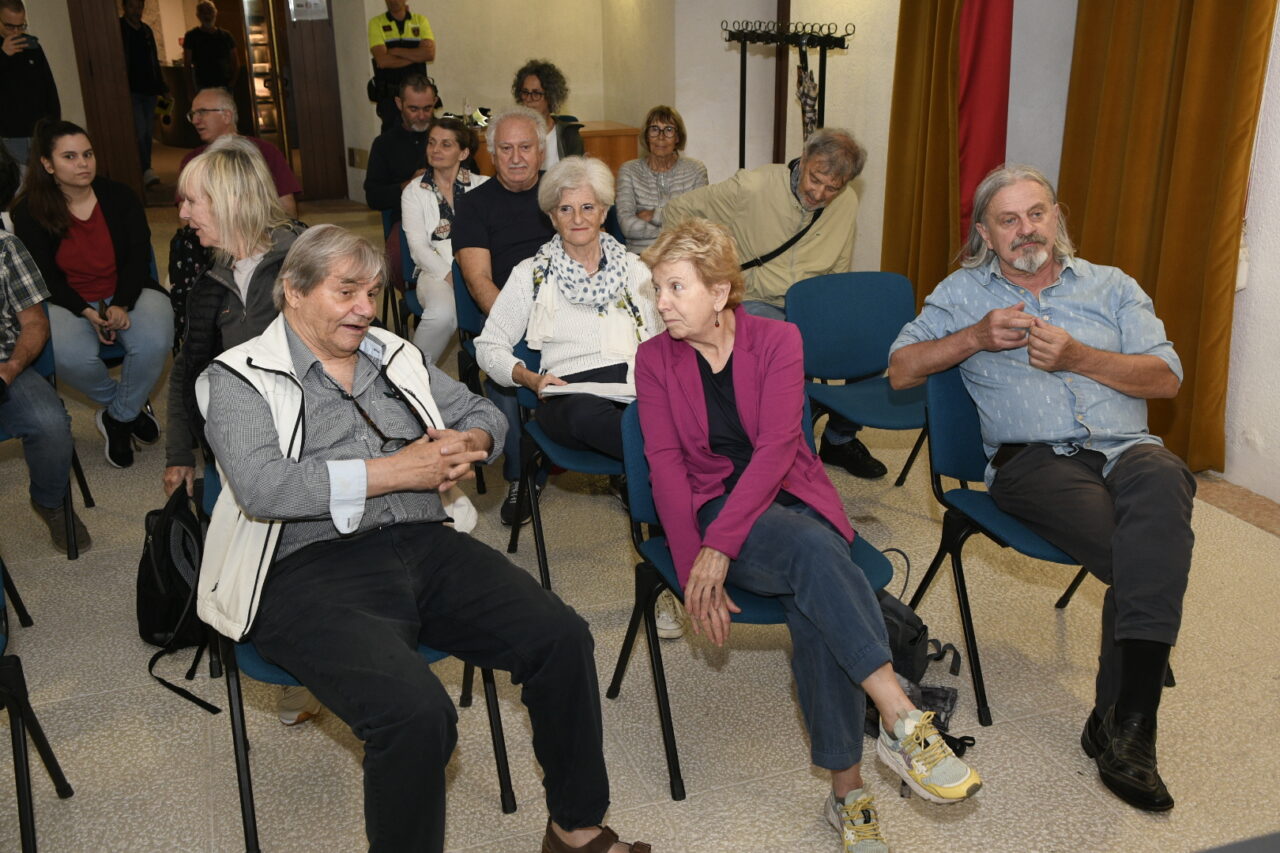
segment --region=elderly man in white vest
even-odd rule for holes
[[[197,394],[224,484],[212,518],[199,585],[198,612],[214,629],[235,640],[252,639],[262,655],[291,673],[365,741],[365,817],[371,851],[439,851],[444,847],[445,768],[456,742],[456,712],[447,693],[416,651],[421,642],[481,667],[509,670],[529,711],[550,814],[543,850],[648,850],[647,846],[614,844],[617,835],[600,825],[609,802],[592,636],[584,619],[499,553],[466,535],[475,511],[454,487],[501,446],[507,424],[497,408],[439,370],[411,343],[372,325],[385,274],[383,254],[362,238],[334,225],[312,227],[293,244],[276,283],[275,298],[281,314],[261,336],[223,353],[198,379]]]

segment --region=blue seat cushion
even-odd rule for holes
[[[811,382],[806,383],[806,392],[811,401],[860,424],[880,429],[901,430],[924,428],[925,422],[925,386],[903,390],[892,390],[886,377],[877,377],[843,385],[827,385]]]
[[[944,492],[943,497],[944,504],[966,516],[991,537],[1023,554],[1036,559],[1067,565],[1079,565],[1079,562],[1026,527],[1022,522],[1000,509],[988,493],[970,489],[958,488]]]
[[[236,662],[241,672],[260,682],[286,686],[300,686],[299,682],[285,670],[267,661],[261,656],[252,642],[244,642],[235,644]],[[440,652],[424,645],[419,645],[418,651],[428,665],[449,656],[445,653]]]
[[[523,429],[535,442],[549,461],[553,464],[567,470],[597,475],[623,475],[623,462],[593,451],[570,449],[553,441],[534,420],[523,425]]]

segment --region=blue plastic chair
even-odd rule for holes
[[[452,267],[452,274],[459,341],[458,359],[459,377],[471,392],[479,396],[484,396],[474,341],[481,334],[486,319],[468,289],[460,267],[455,260]],[[478,463],[474,467],[476,474],[476,489],[479,494],[487,493],[483,473],[483,466]],[[416,314],[421,315],[421,307]]]
[[[889,348],[902,327],[915,317],[914,297],[910,281],[901,275],[883,272],[853,272],[818,276],[798,282],[786,294],[786,318],[802,331],[805,375],[818,380],[808,382],[805,389],[819,416],[825,411],[872,428],[892,430],[922,430],[894,485],[902,486],[925,440],[924,389],[892,390],[886,376]],[[834,378],[848,380],[842,385],[824,384]]]
[[[283,686],[301,686],[300,682],[285,670],[265,660],[251,641],[237,643],[221,635],[217,635],[219,657],[226,679],[246,851],[259,851],[251,774],[248,759],[248,745],[240,682],[241,673],[261,682]],[[492,669],[483,669],[482,677],[499,782],[501,807],[504,814],[514,813],[517,808],[511,779],[499,704]],[[200,504],[207,518],[211,514],[221,490],[220,478],[215,465],[207,464],[205,470]],[[446,658],[448,654],[420,644],[417,649],[427,665]],[[463,699],[458,703],[465,707],[470,705],[470,677],[468,673]]]
[[[1001,510],[987,492],[968,489],[968,482],[983,482],[988,461],[982,443],[977,409],[964,384],[959,366],[930,376],[926,384],[927,416],[929,424],[931,484],[935,498],[945,508],[940,546],[909,602],[916,610],[945,558],[949,555],[977,704],[979,722],[985,727],[992,724],[962,563],[962,550],[967,540],[975,533],[983,534],[1002,547],[1008,547],[1035,559],[1066,565],[1079,565],[1078,561],[1027,528],[1021,521]],[[1055,606],[1064,609],[1088,571],[1082,567]],[[940,478],[949,477],[960,481],[958,488],[944,489]]]
[[[659,528],[660,522],[653,499],[637,404],[631,404],[623,415],[623,438],[633,544],[641,559],[635,570],[635,603],[615,670],[606,694],[611,700],[618,697],[641,621],[643,622],[655,687],[662,737],[668,766],[671,795],[674,800],[684,800],[685,792],[676,745],[671,711],[654,612],[657,596],[667,589],[683,600],[682,591],[667,543]],[[784,609],[776,598],[757,595],[726,582],[725,590],[742,611],[731,615],[731,621],[750,624],[785,624]],[[865,573],[872,589],[880,590],[892,579],[893,569],[887,557],[859,535],[851,545],[851,557]],[[801,425],[811,449],[813,445],[807,403]],[[646,524],[650,530],[647,538],[644,529]]]
[[[588,450],[571,449],[552,440],[532,416],[540,402],[536,394],[527,388],[519,387],[517,393],[522,423],[521,450],[522,470],[518,488],[517,507],[529,497],[536,553],[542,586],[549,591],[551,587],[540,508],[540,493],[533,486],[539,466],[546,465],[593,475],[620,476],[624,473],[623,462],[606,455]],[[515,356],[524,362],[526,368],[535,372],[539,371],[541,353],[530,349],[526,342],[522,341],[515,348]],[[517,551],[521,524],[513,524],[507,550],[509,554]]]
[[[74,792],[63,772],[30,703],[28,690],[20,660],[17,656],[4,654],[7,648],[8,626],[6,595],[12,601],[20,624],[28,628],[33,622],[9,576],[4,561],[0,558],[0,662],[0,705],[8,711],[10,728],[21,847],[24,852],[37,850],[34,808],[27,743],[28,733],[61,799],[70,798]]]

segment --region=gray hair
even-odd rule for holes
[[[273,301],[278,311],[285,309],[285,282],[304,297],[330,276],[341,270],[346,277],[362,282],[371,280],[386,281],[386,266],[384,253],[372,245],[366,238],[334,224],[320,224],[307,229],[295,241],[286,256],[273,288]]]
[[[985,225],[987,209],[995,195],[1004,188],[1025,180],[1030,180],[1040,185],[1047,191],[1054,206],[1058,203],[1056,191],[1045,175],[1035,167],[1026,164],[1006,163],[988,173],[974,191],[970,229],[966,242],[961,251],[961,267],[974,268],[986,265],[992,254],[979,230],[979,225]],[[1064,216],[1058,211],[1056,232],[1053,249],[1055,258],[1060,260],[1074,256],[1074,246],[1069,236]]]
[[[238,112],[235,100],[233,95],[226,87],[210,87],[200,90],[196,93],[196,97],[202,94],[207,93],[214,95],[219,103],[219,108],[229,110],[232,120],[233,125],[238,124]]]
[[[492,156],[496,156],[496,149],[495,142],[499,126],[509,120],[519,118],[531,122],[534,128],[540,151],[545,149],[545,134],[543,117],[535,111],[527,107],[518,105],[506,108],[493,115],[486,130],[486,141],[489,152]]]
[[[608,207],[614,203],[614,180],[611,170],[598,158],[575,155],[564,158],[554,165],[540,180],[538,192],[538,202],[541,209],[548,214],[558,205],[564,192],[585,187],[592,191],[598,204]]]
[[[821,128],[812,133],[804,145],[803,160],[808,161],[812,160],[825,164],[827,168],[817,170],[845,183],[859,176],[865,166],[867,153],[848,131],[840,128]]]

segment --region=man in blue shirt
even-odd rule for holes
[[[960,365],[965,385],[976,403],[988,458],[987,483],[995,503],[1077,559],[1108,586],[1103,605],[1101,651],[1094,710],[1085,726],[1081,746],[1097,762],[1103,783],[1127,803],[1153,812],[1171,809],[1174,803],[1158,773],[1155,751],[1156,717],[1171,648],[1177,638],[1194,537],[1189,525],[1196,482],[1184,464],[1147,430],[1145,399],[1175,396],[1183,376],[1180,362],[1145,292],[1123,271],[1077,259],[1049,181],[1034,167],[1010,165],[991,171],[975,192],[973,221],[960,270],[947,277],[928,298],[920,315],[905,327],[891,348],[889,376],[894,388],[917,387],[931,374]]]

